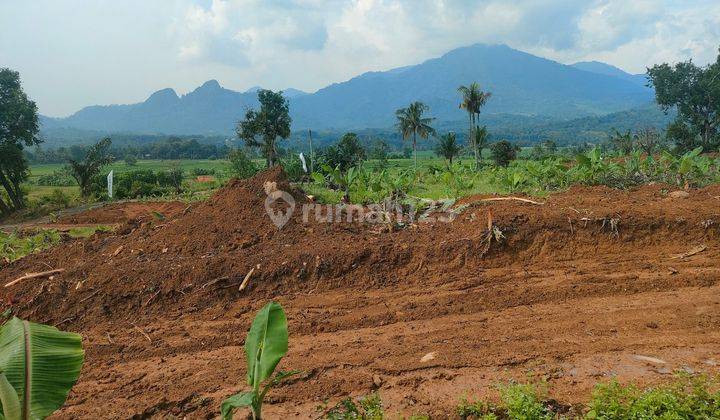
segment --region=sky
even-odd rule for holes
[[[214,78],[229,89],[242,91],[257,85],[272,89],[296,88],[311,92],[335,82],[341,82],[362,73],[419,63],[458,47],[479,43],[503,44],[566,64],[593,59],[609,63],[633,73],[643,73],[648,65],[692,59],[701,65],[716,59],[720,45],[720,0],[252,0],[0,0],[0,66],[20,71],[24,88],[44,116],[67,116],[85,106],[97,104],[136,103],[144,100],[154,91],[171,86],[181,95]]]

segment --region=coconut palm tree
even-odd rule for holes
[[[479,169],[480,165],[480,152],[475,141],[476,137],[474,133],[477,128],[477,122],[482,108],[490,97],[492,93],[482,91],[479,84],[475,81],[468,86],[459,86],[458,91],[462,96],[462,101],[460,104],[460,109],[465,109],[469,117],[469,138],[475,157],[476,165],[476,169]]]
[[[448,166],[452,166],[453,159],[459,155],[461,150],[460,145],[456,141],[456,134],[453,132],[449,132],[445,134],[438,137],[439,141],[435,151],[438,155],[443,157],[449,161]]]
[[[482,162],[482,151],[487,144],[488,138],[488,133],[486,125],[481,127],[476,126],[473,134],[474,138],[473,144],[477,149],[477,162]]]
[[[430,117],[423,117],[424,112],[428,111],[429,107],[421,102],[413,102],[406,108],[396,110],[397,126],[404,140],[406,140],[412,137],[414,156],[414,165],[417,170],[417,135],[425,139],[430,135],[434,134],[435,130],[430,125],[434,119]]]

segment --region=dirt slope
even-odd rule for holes
[[[577,188],[552,196],[541,206],[514,201],[478,203],[482,196],[464,200],[471,205],[452,223],[424,223],[394,231],[363,224],[303,222],[300,211],[279,231],[264,212],[265,184],[271,182],[294,195],[301,208],[304,196],[289,187],[280,171],[270,171],[248,181],[235,181],[207,201],[171,218],[125,224],[118,235],[101,235],[19,261],[0,270],[0,281],[6,282],[28,271],[41,271],[48,266],[66,268],[66,272],[52,281],[33,280],[3,291],[4,301],[22,316],[83,333],[88,356],[80,381],[58,418],[164,418],[171,414],[193,418],[213,418],[223,397],[239,390],[244,379],[242,343],[253,314],[272,297],[282,303],[288,313],[291,332],[290,352],[282,367],[304,369],[304,377],[274,392],[267,408],[272,418],[309,417],[323,400],[366,393],[378,388],[390,412],[436,414],[452,408],[463,393],[492,396],[495,381],[532,376],[549,378],[553,396],[566,403],[580,402],[594,382],[613,375],[645,381],[662,380],[675,369],[713,372],[720,361],[719,226],[720,187],[690,191],[687,197],[674,198],[661,186],[648,186],[630,192],[601,188]],[[487,211],[506,239],[487,244]],[[251,267],[257,267],[248,289],[238,292],[238,285]],[[666,363],[649,362],[638,355],[658,358]],[[434,353],[432,360],[420,362],[428,353]]]

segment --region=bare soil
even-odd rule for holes
[[[207,201],[165,217],[126,221],[116,233],[102,233],[18,261],[0,270],[2,284],[28,272],[65,268],[54,280],[31,280],[3,290],[2,309],[12,307],[20,316],[83,334],[87,356],[81,376],[66,405],[54,418],[217,418],[221,399],[244,388],[243,340],[255,312],[273,298],[281,303],[289,316],[290,350],[279,368],[304,370],[304,375],[271,392],[266,409],[268,418],[317,418],[317,405],[378,390],[389,414],[429,414],[444,419],[463,395],[495,398],[494,384],[512,379],[546,378],[552,397],[565,404],[584,403],[595,383],[614,377],[646,383],[667,380],[675,370],[717,373],[720,360],[720,186],[688,191],[688,197],[671,198],[669,186],[652,185],[629,191],[583,187],[552,195],[540,206],[517,201],[478,202],[483,196],[463,200],[469,207],[452,223],[420,223],[396,230],[362,223],[304,223],[300,214],[305,195],[286,184],[283,172],[275,170],[246,181],[233,181]],[[298,207],[289,223],[278,231],[264,211],[266,181],[294,194]],[[488,213],[505,238],[488,242]],[[237,287],[251,267],[257,268],[246,290]]]

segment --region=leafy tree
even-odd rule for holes
[[[449,132],[445,134],[438,137],[439,141],[435,151],[438,156],[441,156],[449,161],[449,165],[452,165],[453,158],[457,157],[460,153],[461,149],[460,145],[456,142],[456,136],[454,132]]]
[[[22,148],[40,144],[37,107],[35,103],[29,99],[22,89],[20,81],[19,73],[6,68],[0,68],[0,188],[0,213],[5,215],[17,209],[23,208],[25,204],[22,192],[20,188],[20,183],[27,178],[28,170],[27,162]]]
[[[81,194],[84,198],[90,196],[92,192],[92,181],[95,176],[98,175],[103,167],[113,162],[114,158],[110,155],[109,150],[111,146],[111,139],[105,138],[100,141],[88,149],[84,157],[78,160],[72,159],[69,160],[69,168],[70,173],[80,186]]]
[[[278,138],[287,139],[290,135],[291,118],[289,114],[289,101],[283,96],[282,91],[276,92],[262,89],[257,92],[261,110],[248,110],[243,121],[239,122],[236,128],[237,137],[245,141],[249,147],[259,147],[268,167],[274,166],[277,162],[278,153],[276,143]]]
[[[495,163],[499,166],[507,167],[511,161],[515,160],[517,156],[517,148],[510,143],[510,142],[506,140],[502,140],[491,145],[491,151],[492,157]]]
[[[231,170],[234,175],[235,176],[240,179],[246,179],[252,177],[257,173],[258,169],[256,165],[247,155],[242,149],[233,149],[228,155],[228,159],[231,164]]]
[[[434,118],[428,117],[423,117],[424,112],[428,111],[429,107],[421,102],[415,102],[410,104],[407,108],[398,109],[396,112],[396,117],[398,121],[397,126],[404,140],[408,140],[412,135],[413,144],[414,160],[415,169],[417,169],[417,135],[425,139],[430,135],[434,134],[435,130],[430,125]]]
[[[655,89],[657,102],[666,113],[672,108],[677,108],[678,116],[668,129],[668,133],[680,148],[684,150],[691,150],[700,145],[706,150],[716,147],[720,144],[720,136],[718,130],[720,123],[720,54],[716,62],[704,67],[699,67],[691,61],[678,63],[673,66],[666,63],[654,66],[648,69],[648,76]]]
[[[327,164],[334,168],[338,167],[342,172],[346,172],[350,168],[356,166],[367,157],[365,150],[360,143],[358,136],[354,133],[345,133],[337,145],[328,147],[324,154],[325,160]]]
[[[478,129],[478,121],[481,110],[491,96],[491,93],[482,91],[479,84],[476,81],[467,86],[459,86],[458,91],[462,96],[462,101],[460,105],[460,109],[465,109],[469,117],[469,132],[468,137],[470,140],[472,149],[475,156],[476,170],[480,168],[481,160],[481,152],[482,148],[476,143],[477,138],[476,133]]]

